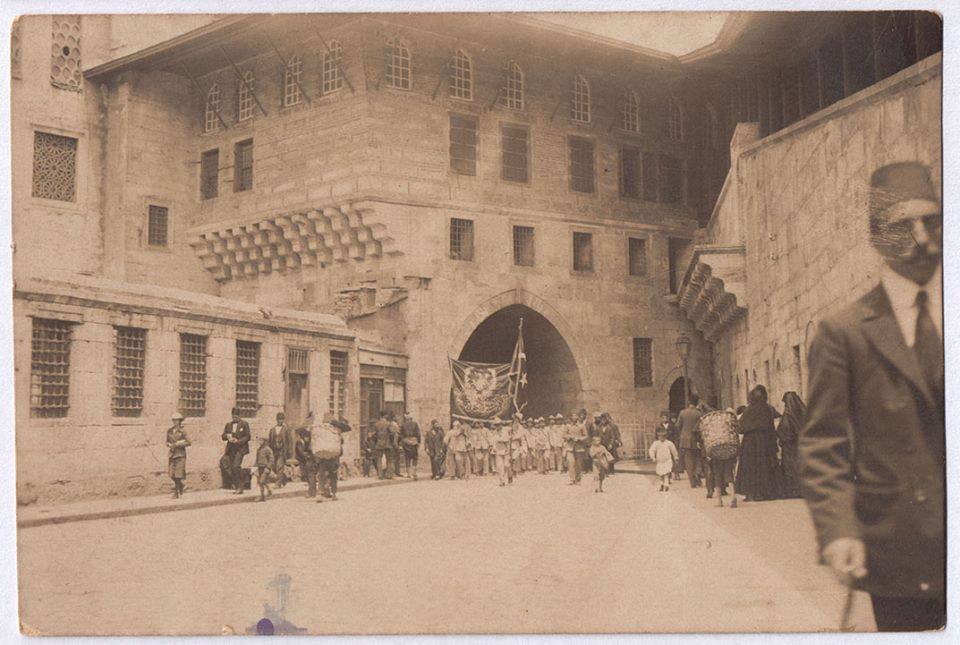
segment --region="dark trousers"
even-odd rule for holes
[[[242,462],[244,455],[238,451],[229,455],[229,466],[230,480],[235,490],[242,490],[244,486],[244,478],[242,472]]]
[[[308,488],[307,497],[315,497],[317,490],[317,472],[316,463],[305,461],[301,463],[301,472],[308,484]]]
[[[444,471],[443,467],[445,459],[443,455],[432,455],[430,458],[431,464],[431,468],[432,476],[436,478],[442,477]]]
[[[891,631],[921,631],[942,629],[946,622],[946,606],[944,598],[916,598],[886,597],[871,595],[871,599],[878,630],[882,632]]]
[[[391,478],[393,475],[393,470],[391,465],[394,459],[394,450],[390,448],[384,448],[375,450],[375,464],[377,468],[378,477],[382,479],[387,478]]]
[[[701,485],[701,450],[693,448],[687,448],[682,451],[682,457],[684,464],[684,468],[688,475],[691,487],[697,487]]]
[[[339,457],[327,459],[317,459],[317,466],[318,474],[317,479],[319,480],[321,493],[326,496],[336,495],[337,489],[340,461]]]

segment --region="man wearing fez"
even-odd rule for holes
[[[244,480],[242,473],[242,465],[243,457],[249,453],[250,429],[248,423],[240,418],[241,411],[235,406],[231,412],[232,420],[225,425],[221,438],[226,442],[224,458],[222,462],[226,464],[229,477],[229,483],[233,488],[235,494],[243,494]]]
[[[941,209],[927,167],[909,162],[887,165],[872,173],[869,198],[870,241],[883,260],[878,283],[867,295],[821,322],[809,353],[810,377],[808,418],[799,440],[803,489],[817,530],[822,559],[847,585],[870,593],[878,628],[882,631],[934,630],[945,624],[945,461],[944,378],[941,295]]]

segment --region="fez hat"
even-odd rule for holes
[[[233,416],[237,416],[237,417],[241,416],[240,409],[237,407],[233,407],[231,410],[231,415]]]
[[[182,414],[178,412],[173,415],[171,419],[175,421],[183,421],[185,418]]]
[[[926,165],[916,162],[900,162],[884,166],[874,171],[871,177],[868,207],[871,218],[883,216],[917,216],[939,211],[940,205],[931,178],[929,169]]]

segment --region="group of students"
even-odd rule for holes
[[[351,425],[327,412],[319,423],[310,411],[304,424],[295,427],[286,423],[284,413],[276,414],[276,423],[267,434],[260,435],[254,463],[260,496],[257,501],[265,501],[267,496],[272,495],[271,483],[281,487],[298,477],[308,484],[307,497],[316,497],[318,485],[323,497],[336,501],[341,457],[343,453],[343,433],[351,431]],[[248,423],[240,417],[240,409],[234,408],[231,413],[231,420],[225,425],[221,438],[225,443],[225,451],[219,463],[224,487],[232,490],[234,494],[242,494],[249,484],[247,472],[242,466],[244,458],[250,451],[251,431]],[[183,427],[184,416],[176,414],[172,417],[173,425],[167,430],[168,464],[169,474],[174,483],[174,498],[182,497],[186,475],[186,449],[191,443]]]
[[[767,390],[762,384],[750,391],[748,405],[726,410],[731,434],[739,435],[739,440],[733,439],[733,452],[721,455],[709,455],[704,444],[703,421],[711,408],[692,395],[686,408],[675,418],[664,412],[656,430],[656,439],[649,448],[649,456],[656,464],[656,472],[660,479],[660,491],[668,491],[671,483],[685,472],[692,488],[700,487],[706,480],[707,498],[712,498],[716,490],[722,500],[730,483],[734,488],[734,502],[738,493],[747,501],[759,501],[800,497],[800,465],[797,450],[798,437],[806,417],[806,407],[796,392],[786,392],[783,397],[784,409],[782,414],[769,404]]]

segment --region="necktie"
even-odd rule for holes
[[[922,370],[925,379],[939,407],[943,407],[943,387],[944,377],[943,344],[935,326],[929,310],[928,295],[925,290],[919,290],[916,298],[917,316],[914,349]]]

